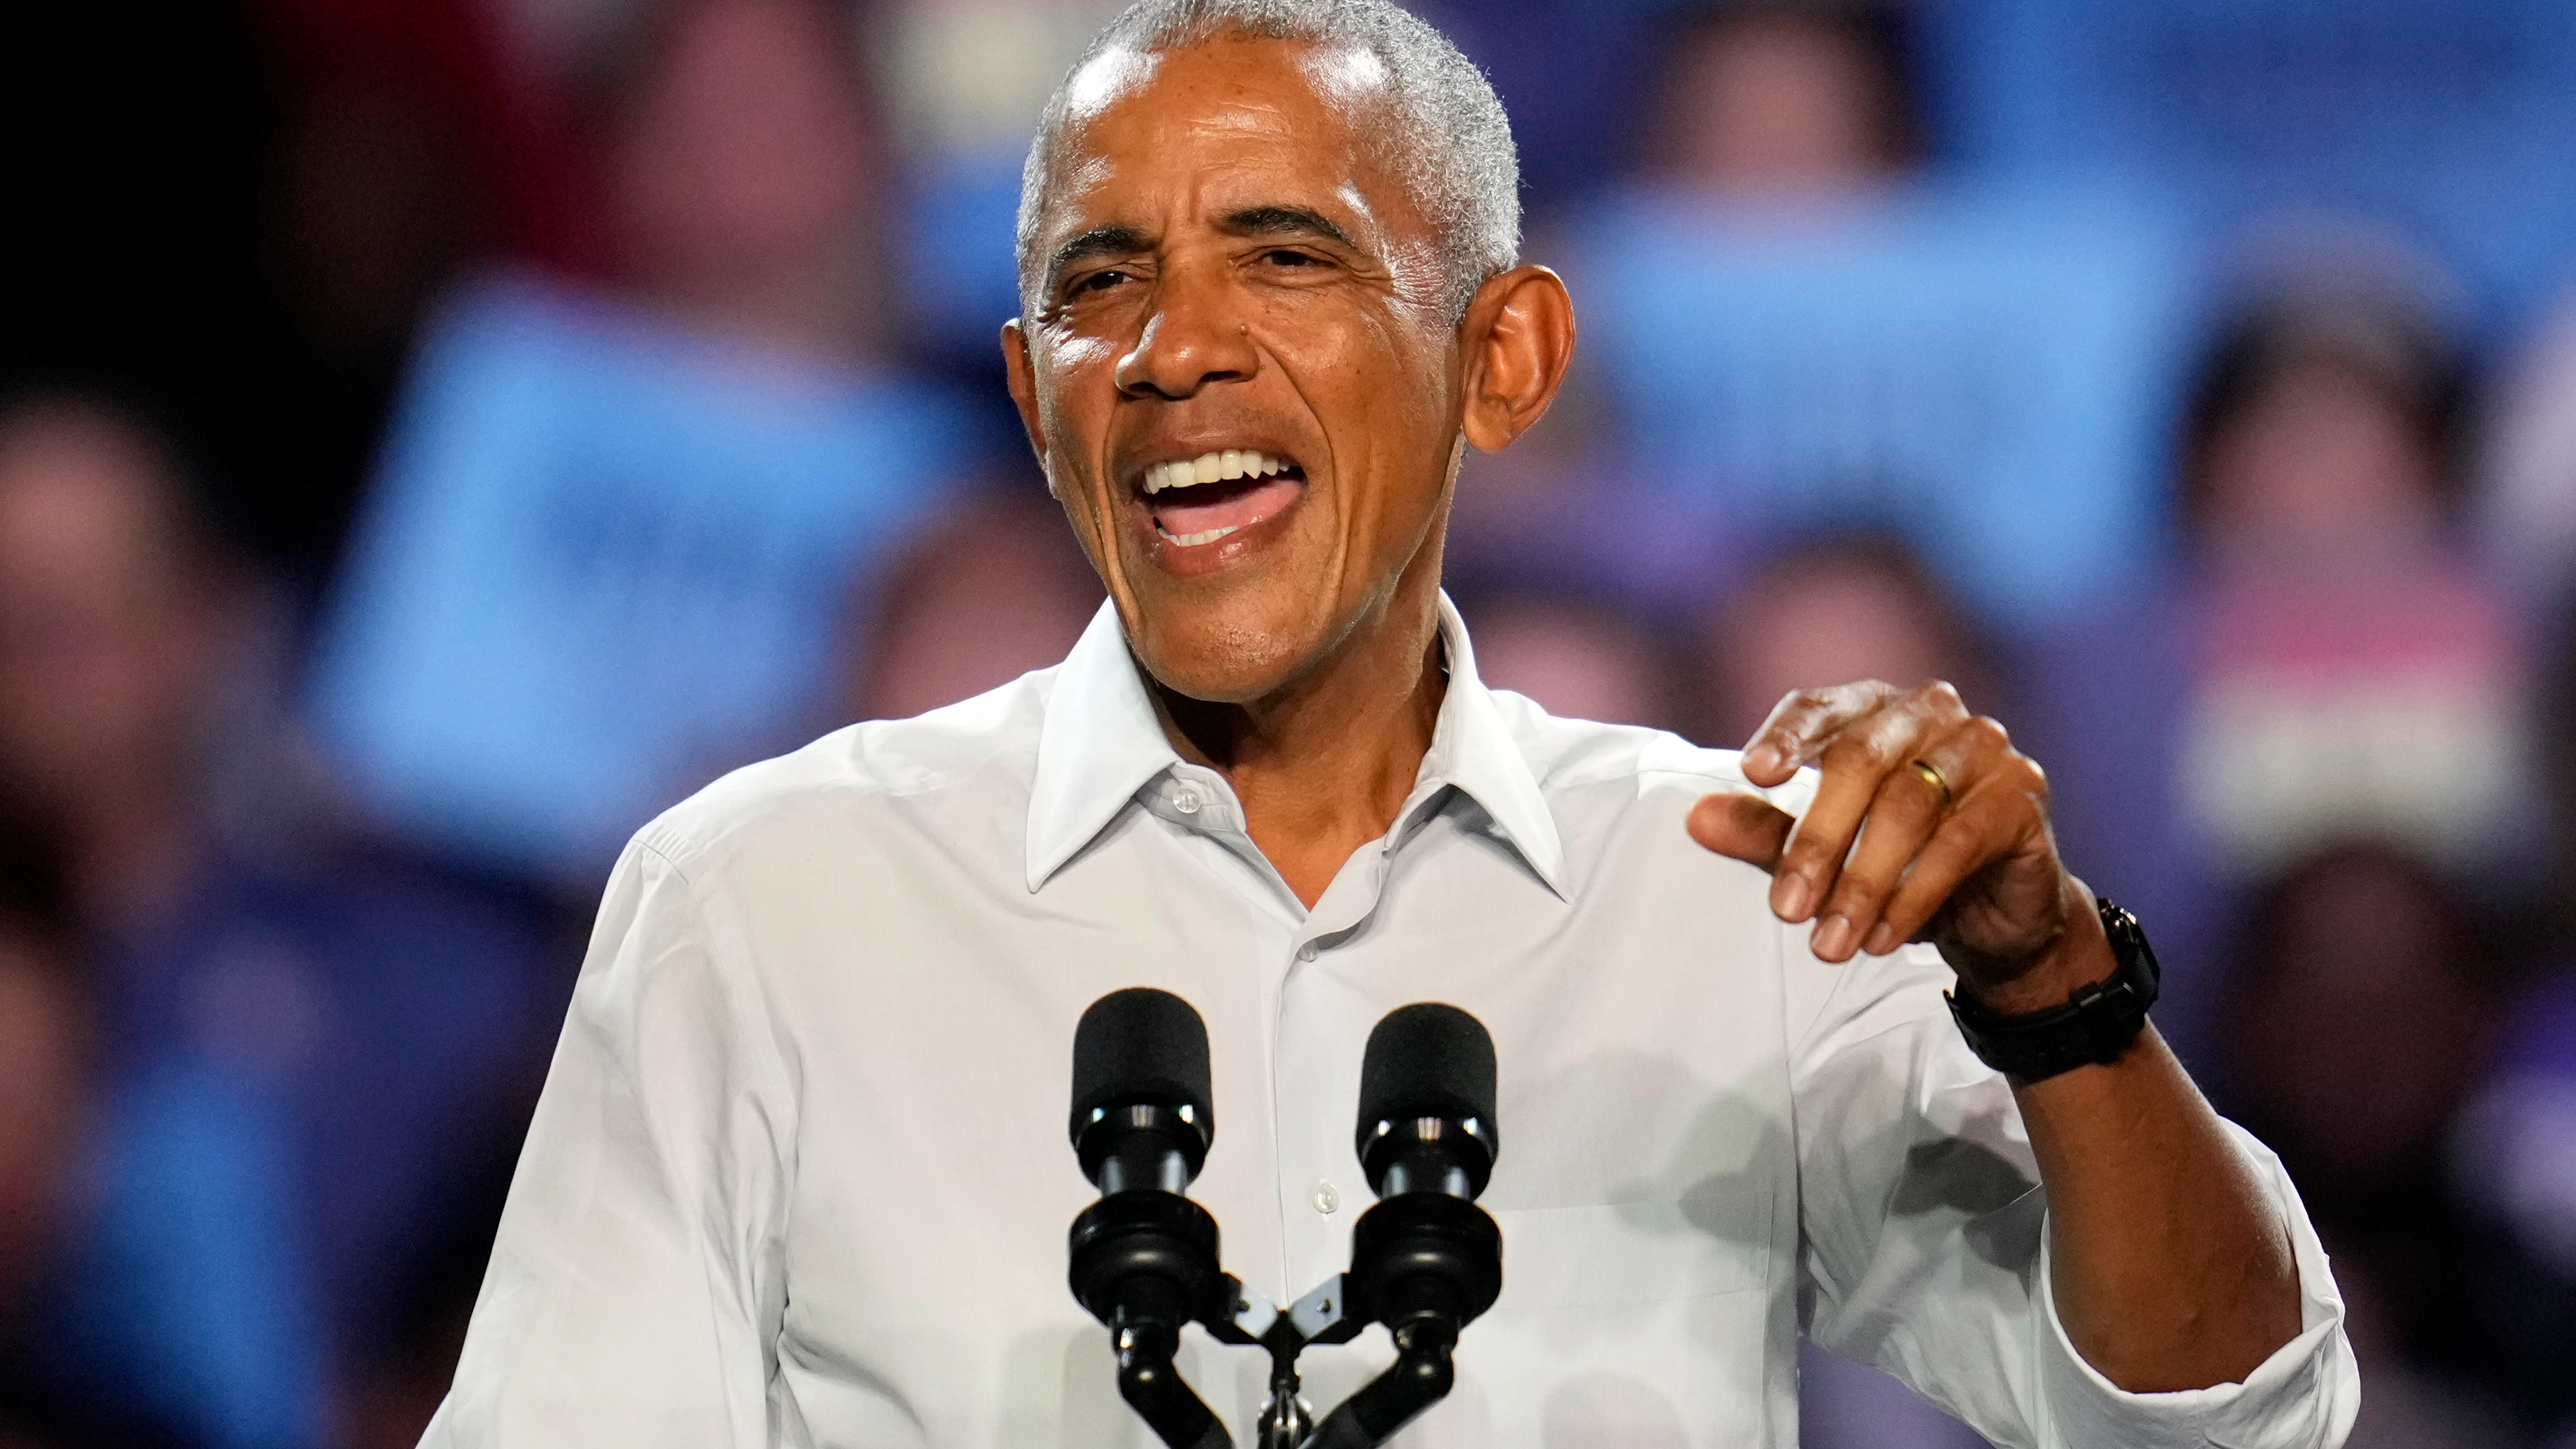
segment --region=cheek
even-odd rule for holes
[[[1047,350],[1050,361],[1048,372],[1070,376],[1110,365],[1114,360],[1116,348],[1109,338],[1076,334],[1052,341]]]
[[[1371,511],[1403,519],[1419,512],[1437,497],[1445,481],[1461,420],[1446,356],[1407,330],[1402,320],[1379,321],[1376,335],[1362,343],[1371,357],[1367,375],[1356,378],[1349,414],[1361,430],[1351,442],[1366,451],[1372,484]]]
[[[1315,306],[1276,305],[1265,320],[1273,352],[1334,440],[1337,454],[1356,448],[1379,460],[1446,458],[1459,418],[1446,335],[1429,336],[1433,324],[1412,316],[1399,304],[1361,311]]]
[[[1094,336],[1049,340],[1033,372],[1040,423],[1045,436],[1052,473],[1077,477],[1087,474],[1105,430],[1107,414],[1115,398],[1113,370],[1117,353],[1112,343]]]

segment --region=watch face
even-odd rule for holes
[[[2104,898],[2097,897],[2097,905],[2119,967],[2114,979],[2122,982],[2140,998],[2140,1012],[2151,1007],[2158,993],[2161,973],[2160,966],[2142,927],[2133,913]]]

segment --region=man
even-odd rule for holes
[[[1208,1018],[1220,1136],[1193,1193],[1223,1223],[1228,1267],[1283,1302],[1344,1267],[1363,1192],[1349,1142],[1363,1038],[1384,1011],[1420,999],[1458,1003],[1494,1030],[1508,1140],[1487,1193],[1509,1253],[1503,1298],[1461,1341],[1458,1388],[1404,1443],[1793,1445],[1795,1335],[1880,1363],[2006,1445],[2334,1446],[2357,1392],[2323,1256],[2273,1158],[2212,1115],[2151,1030],[2104,1031],[2111,1059],[2013,1082],[1975,1059],[1941,1001],[1953,975],[1991,1053],[2031,1065],[2029,1018],[2135,966],[2053,851],[2040,771],[1944,687],[1858,685],[1790,697],[1739,758],[1643,731],[1557,720],[1478,683],[1467,636],[1438,593],[1443,528],[1463,447],[1501,448],[1543,414],[1569,361],[1574,323],[1559,279],[1517,261],[1516,176],[1501,107],[1452,47],[1382,0],[1147,0],[1111,26],[1047,110],[1020,221],[1025,314],[1003,333],[1013,390],[1045,471],[1111,598],[1063,666],[918,720],[862,725],[730,778],[640,833],[615,875],[436,1444],[1086,1445],[1142,1442],[1114,1389],[1107,1335],[1064,1290],[1064,1227],[1090,1197],[1062,1137],[1068,1040],[1089,1001],[1129,984],[1177,991]],[[1191,1337],[1181,1367],[1240,1435],[1262,1393],[1263,1362]],[[1329,1405],[1389,1359],[1381,1334],[1306,1356],[1310,1396]]]

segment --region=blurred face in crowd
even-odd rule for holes
[[[2460,918],[2427,877],[2397,857],[2372,850],[2328,857],[2293,876],[2266,922],[2257,959],[2248,961],[2234,1049],[2249,1105],[2306,1190],[2319,1195],[2369,1193],[2424,1162],[2480,1070],[2492,1002]]]
[[[1958,626],[1921,578],[1868,550],[1796,553],[1764,570],[1711,618],[1703,636],[1711,685],[1710,718],[1700,731],[1703,744],[1735,745],[1747,740],[1788,693],[1821,680],[1877,679],[1904,686],[1945,678],[1960,687],[1971,708],[1991,713],[1998,705],[1984,699],[1976,661],[1964,657]]]
[[[1665,727],[1674,723],[1669,686],[1675,672],[1657,638],[1643,623],[1613,610],[1575,600],[1544,597],[1503,597],[1476,605],[1466,616],[1474,638],[1479,675],[1489,684],[1524,694],[1560,717]]]
[[[1883,64],[1856,35],[1823,19],[1789,14],[1757,13],[1697,30],[1674,60],[1658,127],[1667,174],[1688,184],[1744,196],[1787,196],[1828,191],[1876,180],[1895,168],[1898,140],[1892,133],[1895,103]]]
[[[2440,514],[2439,462],[2417,422],[2386,387],[2356,368],[2321,359],[2291,363],[2260,383],[2239,412],[2210,437],[2201,460],[2208,534],[2222,543],[2329,544],[2423,537],[2435,532]]]
[[[0,421],[0,772],[18,789],[49,810],[75,812],[106,802],[180,789],[218,632],[213,584],[181,534],[169,462],[146,436],[111,414],[70,405],[40,404]]]
[[[904,718],[981,693],[1064,658],[1100,604],[1100,587],[1065,531],[1062,515],[1031,487],[969,500],[920,539],[878,596],[849,713],[852,718]]]
[[[1384,612],[1405,580],[1424,593],[1437,582],[1439,542],[1462,440],[1463,382],[1459,333],[1445,313],[1436,233],[1370,139],[1383,118],[1382,73],[1373,57],[1275,41],[1223,39],[1174,53],[1105,55],[1079,81],[1039,230],[1038,255],[1049,259],[1031,315],[1006,342],[1014,390],[1051,482],[1113,597],[1141,662],[1165,686],[1194,699],[1242,704],[1269,696],[1322,659],[1370,615]]]
[[[752,335],[795,335],[840,324],[855,292],[874,164],[866,106],[847,31],[832,7],[809,0],[679,0],[625,108],[611,163],[610,190],[626,261],[640,284],[667,301]]]

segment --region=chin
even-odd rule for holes
[[[1269,610],[1255,608],[1166,605],[1129,633],[1130,643],[1147,672],[1165,688],[1191,699],[1221,704],[1251,704],[1279,693],[1327,651],[1332,630],[1308,609]]]

